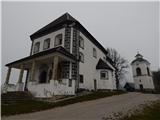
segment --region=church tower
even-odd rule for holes
[[[133,75],[133,77],[135,85],[135,89],[138,90],[153,90],[154,88],[153,80],[152,78],[152,74],[150,70],[150,63],[146,60],[145,60],[141,54],[137,53],[136,57],[135,55],[135,61],[134,59],[131,63]]]

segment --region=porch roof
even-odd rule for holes
[[[112,70],[113,72],[113,68],[112,68],[105,62],[101,59],[100,58],[96,66],[96,69],[105,69]]]
[[[4,66],[8,66],[8,67],[15,64],[23,62],[34,59],[40,57],[48,55],[55,53],[59,53],[65,56],[66,57],[71,59],[75,61],[77,60],[75,56],[71,54],[66,50],[62,47],[60,46],[55,48],[54,48],[40,52],[33,55],[29,56],[26,57],[13,62],[7,64]]]

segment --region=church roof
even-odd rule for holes
[[[75,56],[71,54],[62,47],[60,46],[55,48],[54,48],[40,52],[32,55],[18,60],[7,64],[4,66],[10,66],[17,63],[29,60],[39,57],[46,55],[47,55],[57,52],[63,54],[63,55],[68,57],[74,60],[76,60]]]
[[[96,69],[108,69],[113,71],[113,69],[105,62],[101,59],[100,58],[96,66]]]
[[[79,30],[87,37],[88,37],[88,39],[100,49],[101,49],[103,53],[107,55],[108,52],[106,50],[91,34],[78,22],[80,21],[78,21],[74,18],[68,13],[65,13],[65,14],[61,16],[52,22],[42,28],[36,32],[34,33],[30,36],[31,40],[33,40],[37,38],[41,37],[50,33],[57,30],[62,28],[66,25],[73,25],[74,23],[74,27],[75,27]]]
[[[136,62],[145,62],[149,64],[151,64],[145,59],[144,59],[142,55],[138,53],[137,53],[135,57],[136,59],[131,62],[131,64],[134,64]]]

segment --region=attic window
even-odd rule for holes
[[[32,53],[36,53],[39,52],[40,44],[40,42],[36,42],[34,46],[34,52]]]
[[[55,47],[62,45],[62,34],[59,34],[55,36]]]
[[[44,39],[43,49],[46,50],[46,49],[50,48],[50,38],[49,38],[45,40]]]

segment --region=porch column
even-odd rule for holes
[[[23,76],[24,70],[24,66],[22,65],[21,64],[21,68],[19,76],[18,83],[22,83]]]
[[[11,67],[8,67],[8,69],[6,79],[5,84],[8,84],[9,82],[9,80],[11,72]]]
[[[54,57],[54,62],[53,71],[52,78],[53,80],[57,80],[57,73],[58,65],[59,57],[57,56]]]
[[[31,81],[33,81],[35,72],[35,59],[32,63],[31,73],[30,80]]]

